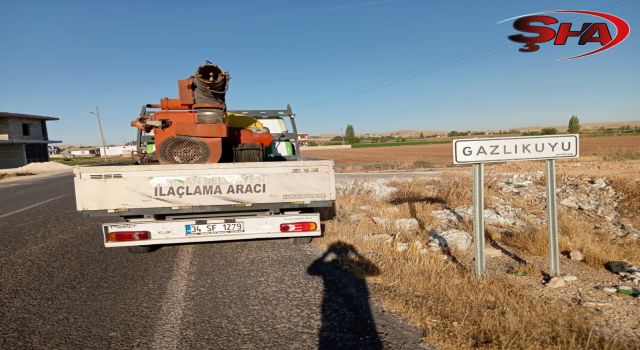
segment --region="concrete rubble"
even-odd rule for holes
[[[577,277],[569,274],[562,276],[562,279],[567,282],[571,282],[579,280],[578,279]]]
[[[541,181],[544,177],[544,172],[534,172],[527,174],[514,174],[510,176],[506,179],[500,182],[498,186],[502,192],[509,192],[515,194],[519,194],[525,191],[535,183]]]
[[[567,285],[566,284],[565,280],[559,277],[553,277],[546,283],[545,287],[553,289],[565,287]]]
[[[616,236],[640,239],[640,231],[631,225],[622,223],[620,216],[616,210],[618,205],[624,197],[615,191],[606,177],[591,178],[587,177],[565,177],[558,180],[557,197],[558,204],[567,208],[578,210],[595,219],[603,219],[600,227],[609,230]],[[504,193],[517,195],[531,205],[543,211],[546,207],[546,192],[543,171],[527,174],[500,175],[497,188]],[[546,225],[546,217],[540,217],[524,212],[518,208],[514,208],[515,212],[507,205],[498,204],[495,208],[489,208],[489,212],[485,214],[485,220],[489,223],[505,224],[505,220],[512,225],[522,226],[522,221],[535,225]]]
[[[439,247],[443,248],[452,247],[459,250],[467,250],[472,246],[473,240],[470,234],[464,231],[453,229],[444,231],[432,230],[430,234],[429,243],[429,247]]]
[[[385,243],[391,243],[393,240],[393,236],[390,235],[385,233],[376,233],[363,237],[368,241],[375,241]]]
[[[531,173],[498,175],[496,187],[499,191],[509,195],[484,209],[485,224],[503,226],[516,226],[521,227],[546,225],[546,201],[544,173],[540,171]],[[416,231],[425,230],[429,232],[429,238],[426,245],[416,240],[413,245],[422,254],[432,250],[436,251],[452,247],[461,251],[469,250],[473,243],[473,239],[469,233],[456,229],[459,224],[472,220],[472,205],[431,211],[435,222],[428,227],[422,227],[420,221],[415,218],[391,218],[400,210],[396,206],[384,210],[376,216],[369,216],[376,208],[371,205],[360,205],[358,213],[350,215],[353,221],[368,217],[385,230],[394,231]],[[617,237],[626,237],[640,239],[640,231],[628,224],[623,224],[616,208],[623,198],[613,188],[605,177],[592,178],[584,177],[566,177],[558,180],[558,204],[572,210],[578,210],[597,220],[601,230],[608,230]],[[386,199],[398,190],[388,184],[394,179],[360,179],[339,182],[336,186],[337,192],[342,193],[370,195],[376,199]],[[640,284],[640,270],[620,273],[621,280],[637,285]],[[378,233],[367,236],[367,240],[394,243],[395,237],[385,233]],[[508,200],[510,196],[517,196],[530,207],[535,208],[534,212],[514,206]],[[582,252],[576,250],[568,253],[570,260],[582,261],[586,258]],[[489,258],[503,255],[500,250],[488,246],[485,252]],[[412,247],[411,243],[397,242],[395,246],[398,251],[406,251]],[[574,281],[577,277],[570,275],[558,278],[563,282],[554,282],[554,285]]]
[[[410,245],[410,243],[400,242],[399,241],[396,245],[396,249],[398,252],[402,252],[409,249]]]
[[[559,205],[575,210],[579,210],[596,219],[603,218],[601,228],[607,229],[617,236],[640,239],[640,231],[631,225],[622,223],[616,207],[624,197],[616,192],[605,177],[594,178],[584,177],[566,177],[558,181],[559,185],[557,191]],[[521,227],[531,225],[546,225],[546,214],[541,214],[546,207],[546,198],[543,171],[529,173],[507,174],[498,176],[497,186],[498,190],[504,193],[518,196],[531,206],[538,209],[538,215],[514,206],[503,200],[484,210],[485,223],[492,225],[512,225]],[[389,185],[390,181],[405,180],[398,178],[378,178],[376,179],[357,179],[337,182],[336,187],[338,193],[368,194],[377,199],[384,199],[399,190]],[[445,230],[472,218],[472,206],[468,205],[455,208],[436,210],[431,213],[437,220],[436,229]],[[399,221],[386,221],[386,218],[373,219],[384,227],[408,230],[414,230],[419,228],[419,223],[414,219],[398,219]],[[358,208],[363,211],[369,211],[373,208],[369,205],[363,205]]]
[[[531,224],[538,225],[545,224],[546,221],[526,212],[520,208],[516,208],[504,202],[499,202],[492,208],[485,208],[484,215],[485,224],[513,225],[518,226],[525,226],[529,224],[520,218],[526,218]],[[454,209],[455,212],[466,220],[471,220],[473,213],[473,206],[465,206]]]
[[[393,179],[386,179],[378,178],[376,179],[359,179],[344,181],[340,181],[336,183],[336,191],[340,194],[357,194],[364,195],[368,194],[377,199],[383,199],[392,194],[398,191],[395,187],[389,186],[389,182]]]
[[[385,229],[390,229],[405,230],[410,231],[419,229],[419,222],[416,218],[397,219],[378,217],[371,217],[372,220],[377,224],[381,226]]]
[[[616,209],[618,205],[622,200],[623,196],[615,191],[606,178],[602,177],[593,179],[588,177],[582,178],[574,178],[568,177],[563,179],[564,185],[559,188],[558,193],[561,205],[574,210],[578,210],[595,219],[603,219],[601,226],[607,229],[617,236],[623,237],[630,236],[633,238],[640,238],[640,232],[630,225],[626,225],[621,222],[621,218]]]
[[[584,256],[581,252],[577,251],[571,251],[569,254],[570,259],[576,261],[580,261],[584,260]]]
[[[448,227],[448,226],[463,222],[464,218],[453,209],[444,209],[442,210],[431,211],[431,215],[438,219],[438,225],[441,227]]]

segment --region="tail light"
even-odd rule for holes
[[[318,226],[315,222],[296,222],[294,223],[286,223],[280,224],[280,231],[283,232],[297,232],[316,231]]]
[[[107,241],[113,242],[132,241],[147,240],[151,238],[151,233],[148,231],[125,231],[121,232],[112,232],[107,235]]]

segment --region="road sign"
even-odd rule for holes
[[[567,135],[556,135],[524,137],[483,138],[459,139],[453,141],[454,155],[453,164],[471,164],[476,163],[499,162],[523,160],[538,160],[562,158],[574,158],[578,157],[579,151],[578,135],[571,134]]]
[[[545,160],[547,209],[548,215],[549,250],[550,275],[555,276],[560,275],[559,245],[556,203],[556,187],[555,158],[577,158],[579,153],[579,135],[554,135],[552,136],[516,137],[469,139],[463,139],[453,140],[454,164],[472,164],[473,192],[473,220],[476,274],[479,278],[483,276],[486,270],[484,247],[484,163],[529,160]]]

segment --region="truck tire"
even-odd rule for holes
[[[131,246],[127,247],[128,251],[133,254],[150,253],[157,249],[153,246],[146,245],[148,246]]]
[[[293,244],[296,245],[303,245],[308,244],[312,241],[313,237],[294,237],[293,240]]]

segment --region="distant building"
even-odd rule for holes
[[[101,156],[103,155],[107,157],[121,156],[130,157],[134,155],[137,151],[137,146],[131,145],[125,145],[123,146],[115,146],[99,147],[98,151]]]
[[[300,146],[308,146],[309,144],[309,134],[307,133],[298,133],[298,142]]]
[[[61,155],[63,151],[60,147],[54,146],[48,146],[48,152],[50,156],[57,155]]]
[[[0,112],[0,168],[15,168],[20,167],[32,162],[45,162],[49,160],[48,144],[62,142],[49,140],[47,130],[46,121],[60,120],[58,118],[43,116],[4,112]]]
[[[99,155],[100,153],[98,148],[69,148],[64,151],[65,155],[69,156],[70,157],[95,157]]]

